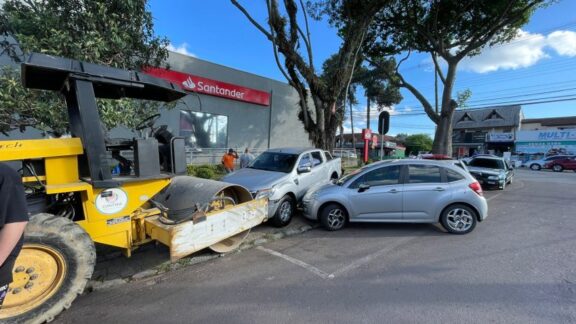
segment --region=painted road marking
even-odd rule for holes
[[[260,246],[256,248],[270,254],[281,258],[285,260],[301,267],[324,279],[330,279],[334,277],[334,274],[329,274],[313,266],[302,261],[281,253],[276,251],[272,250]]]
[[[397,248],[413,240],[418,239],[421,235],[414,237],[407,237],[398,239],[392,244],[387,245],[382,249],[363,257],[341,268],[330,274],[305,262],[279,252],[260,246],[256,248],[267,253],[281,258],[305,269],[324,279],[332,279],[347,272],[370,262],[376,258]]]

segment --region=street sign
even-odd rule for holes
[[[382,111],[379,116],[378,123],[378,131],[381,135],[385,135],[389,130],[390,122],[390,116],[389,112],[385,111]]]

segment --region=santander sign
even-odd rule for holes
[[[252,103],[264,106],[270,106],[270,93],[258,90],[227,83],[209,79],[181,72],[161,68],[147,67],[142,70],[146,73],[153,76],[158,77],[179,85],[185,90],[193,92],[215,96]]]

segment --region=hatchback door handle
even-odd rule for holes
[[[400,192],[396,189],[392,189],[387,192],[391,193],[396,193]]]
[[[437,187],[433,190],[438,191],[445,191],[445,188],[441,187]]]

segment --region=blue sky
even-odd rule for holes
[[[537,11],[528,24],[522,28],[521,36],[507,45],[487,49],[480,55],[461,63],[456,82],[456,90],[470,89],[472,96],[468,102],[469,108],[521,103],[525,118],[576,116],[576,0],[563,0],[551,6]],[[271,43],[227,0],[197,1],[175,0],[169,1],[151,0],[149,4],[154,18],[155,33],[170,38],[172,50],[209,61],[285,82],[273,58]],[[427,133],[433,135],[434,125],[422,112],[421,104],[408,92],[402,91],[404,100],[393,107],[393,116],[389,134],[406,133]],[[430,99],[434,97],[434,77],[429,57],[424,55],[413,55],[400,67],[406,78]],[[316,67],[337,50],[341,41],[334,30],[324,21],[310,21]],[[256,20],[265,25],[265,1],[244,0],[240,1]],[[359,103],[354,109],[354,131],[366,127],[366,101],[359,91]],[[376,129],[376,109],[371,112],[371,128]],[[350,122],[348,114],[344,127],[350,131]],[[543,101],[559,101],[537,104],[527,104]]]

